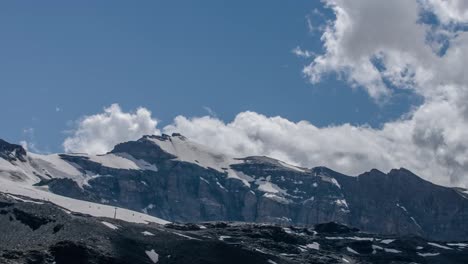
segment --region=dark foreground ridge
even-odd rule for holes
[[[29,200],[23,201],[18,197],[0,194],[0,263],[16,264],[31,263],[67,264],[84,263],[171,263],[176,264],[194,263],[260,264],[311,263],[468,263],[468,243],[429,242],[419,237],[395,237],[376,235],[360,232],[356,229],[333,223],[315,225],[315,228],[283,227],[276,225],[218,222],[191,224],[138,224],[68,212],[52,204]]]

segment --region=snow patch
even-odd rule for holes
[[[330,183],[341,189],[341,186],[335,178],[324,175],[318,175],[321,179],[322,181]]]
[[[400,251],[395,249],[385,248],[383,250],[388,253],[394,253],[397,254],[402,252]]]
[[[47,188],[41,187],[31,186],[26,183],[19,183],[0,178],[0,192],[28,197],[39,200],[50,202],[70,211],[91,215],[97,217],[103,217],[114,218],[116,212],[116,218],[124,221],[138,223],[147,223],[151,222],[161,224],[166,224],[170,222],[158,218],[126,209],[84,201],[62,196],[48,192]]]
[[[36,154],[32,153],[28,153],[28,156],[31,157],[32,162],[42,169],[42,174],[46,173],[56,177],[58,176],[61,178],[75,178],[83,174],[75,166],[68,162],[62,159],[59,154],[43,155]]]
[[[278,195],[273,194],[269,193],[265,193],[263,196],[263,197],[276,201],[280,203],[287,204],[292,203],[292,201],[286,198],[278,196]]]
[[[335,200],[335,203],[339,206],[348,208],[348,205],[346,200],[344,199],[339,199]]]
[[[441,245],[433,242],[429,242],[426,244],[430,244],[429,245],[443,249],[449,250],[453,250],[453,249],[446,246]]]
[[[201,240],[197,238],[196,238],[186,235],[176,232],[172,232],[172,233],[181,237],[182,237],[192,240]]]
[[[407,209],[403,206],[398,203],[395,205],[400,208],[407,213],[408,213]]]
[[[280,189],[281,190],[277,185],[270,182],[261,181],[256,184],[260,185],[258,186],[258,190],[263,192],[270,193],[280,193]]]
[[[422,253],[418,252],[417,254],[420,256],[424,257],[428,257],[437,256],[441,254],[439,253]]]
[[[418,226],[421,230],[422,228],[419,224],[415,219],[414,217],[410,217],[410,218],[414,223],[417,227]]]
[[[105,221],[100,222],[109,228],[115,230],[120,229],[115,225]]]
[[[468,244],[466,243],[447,243],[448,246],[464,247],[468,247]]]
[[[307,172],[307,170],[305,169],[294,166],[282,161],[278,161],[280,165],[286,168],[300,172]]]
[[[145,236],[154,236],[154,234],[148,231],[145,231],[141,233]]]
[[[95,155],[85,156],[89,158],[89,160],[100,164],[105,167],[118,169],[135,170],[139,170],[140,168],[136,163],[130,160],[114,154],[106,154],[104,155]]]
[[[312,249],[319,250],[320,248],[320,244],[316,242],[311,243],[313,244],[307,244],[306,247],[310,249]]]
[[[375,250],[382,250],[385,248],[376,245],[372,245],[372,250],[373,248],[372,254],[376,254],[378,252]]]
[[[349,247],[346,248],[348,252],[359,255],[359,253],[351,248]]]
[[[210,184],[209,181],[202,177],[200,177],[200,181],[201,180],[208,184],[209,185]]]
[[[157,254],[154,250],[153,248],[151,251],[145,251],[146,254],[150,259],[153,263],[158,263],[159,259],[159,254]]]
[[[232,237],[230,236],[219,236],[219,240],[221,241],[225,241],[225,239],[228,239]]]
[[[39,202],[27,199],[22,198],[9,194],[7,194],[7,196],[13,199],[18,201],[31,203],[40,204],[44,204],[43,202]]]
[[[381,240],[380,243],[387,244],[389,244],[395,241],[394,239],[383,239],[385,240]]]

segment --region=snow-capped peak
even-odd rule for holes
[[[226,172],[232,164],[240,163],[240,160],[219,152],[206,146],[197,143],[189,140],[183,136],[177,133],[175,133],[171,136],[164,134],[161,136],[145,136],[144,138],[159,146],[162,150],[176,157],[177,160],[196,164],[205,168],[210,168],[222,172]]]

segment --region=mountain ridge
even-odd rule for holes
[[[395,169],[385,173],[374,169],[357,176],[349,176],[325,167],[302,168],[268,157],[257,156],[234,158],[191,141],[180,134],[145,136],[137,140],[119,143],[108,153],[101,155],[69,154],[38,155],[25,153],[24,161],[17,159],[0,163],[0,178],[19,181],[23,179],[30,184],[57,194],[81,200],[121,207],[149,214],[166,220],[183,222],[224,220],[231,221],[260,222],[309,226],[319,223],[333,221],[358,227],[362,230],[385,234],[412,234],[434,239],[464,240],[468,238],[468,228],[463,223],[468,220],[468,200],[462,190],[435,185],[422,179],[405,168]],[[5,156],[11,157],[7,148],[0,147]],[[8,172],[12,165],[15,170]]]

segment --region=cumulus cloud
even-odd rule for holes
[[[427,7],[431,9],[443,23],[464,23],[468,22],[468,2],[465,0],[426,0],[421,2],[427,5]]]
[[[415,112],[413,119],[396,121],[385,124],[382,129],[375,129],[368,126],[355,126],[347,124],[319,128],[306,121],[292,122],[282,117],[269,117],[253,112],[240,112],[232,122],[226,123],[216,118],[208,117],[189,118],[182,116],[177,116],[172,124],[167,126],[163,129],[165,133],[180,132],[189,138],[193,140],[234,156],[241,157],[252,155],[265,155],[304,167],[325,166],[352,175],[357,175],[373,168],[387,171],[393,168],[405,167],[425,178],[439,184],[452,186],[457,185],[463,186],[466,182],[466,149],[455,143],[463,140],[467,133],[455,129],[450,136],[441,127],[448,125],[459,117],[452,117],[442,120],[443,124],[435,126],[433,123],[439,122],[422,113],[435,111],[444,114],[452,114],[451,105],[443,103],[438,105],[423,106]]]
[[[438,184],[467,186],[468,181],[468,117],[468,76],[463,65],[468,59],[468,34],[454,24],[465,23],[466,1],[425,0],[421,1],[396,0],[392,1],[358,0],[354,1],[340,0],[323,0],[324,4],[334,12],[335,17],[326,23],[322,36],[325,53],[311,57],[311,62],[303,71],[313,84],[319,82],[324,75],[334,73],[352,86],[364,89],[377,101],[385,100],[391,96],[395,89],[410,90],[424,98],[424,103],[395,121],[388,122],[378,129],[362,126],[343,125],[320,128],[304,121],[294,123],[280,117],[268,117],[252,112],[240,113],[232,122],[226,123],[209,117],[195,118],[177,117],[172,125],[165,127],[165,131],[179,131],[200,142],[218,148],[235,155],[268,155],[304,166],[325,165],[346,173],[358,174],[371,168],[386,170],[396,167],[405,167]],[[436,25],[423,21],[422,15],[432,12],[438,19],[440,24]],[[296,49],[296,54],[305,57],[301,49]],[[442,52],[442,42],[448,43]]]
[[[324,75],[333,73],[353,87],[364,89],[378,102],[390,97],[396,89],[406,89],[424,98],[424,102],[397,120],[385,123],[379,128],[346,124],[326,127],[318,127],[306,121],[295,122],[279,117],[269,117],[253,112],[241,112],[231,122],[225,122],[213,116],[193,117],[177,116],[171,124],[163,128],[165,133],[179,132],[194,140],[235,156],[266,155],[299,165],[308,167],[324,165],[345,173],[357,175],[374,167],[384,171],[397,167],[405,167],[425,178],[439,184],[453,186],[467,186],[468,180],[468,79],[464,65],[468,58],[468,34],[455,24],[466,23],[466,1],[414,0],[377,1],[373,0],[323,0],[324,4],[334,12],[335,17],[324,24],[321,38],[323,42],[324,53],[308,57],[302,49],[296,49],[296,54],[311,60],[303,72],[312,83],[320,82]],[[143,134],[157,134],[156,123],[147,110],[142,108],[135,113],[124,113],[115,104],[103,113],[84,118],[72,136],[64,142],[67,151],[106,152],[115,143],[136,138]],[[438,25],[433,25],[421,18],[425,12],[430,12],[439,19]],[[141,128],[130,131],[134,124],[140,124]]]
[[[99,113],[94,115],[86,116],[77,122],[77,126],[73,130],[71,135],[65,139],[63,146],[66,152],[78,152],[94,154],[100,154],[105,153],[113,148],[113,146],[119,143],[131,140],[135,140],[146,134],[160,134],[159,130],[156,128],[157,124],[157,120],[153,119],[150,111],[144,108],[140,108],[133,112],[123,112],[118,104],[114,104],[109,107],[105,108],[103,113]]]

